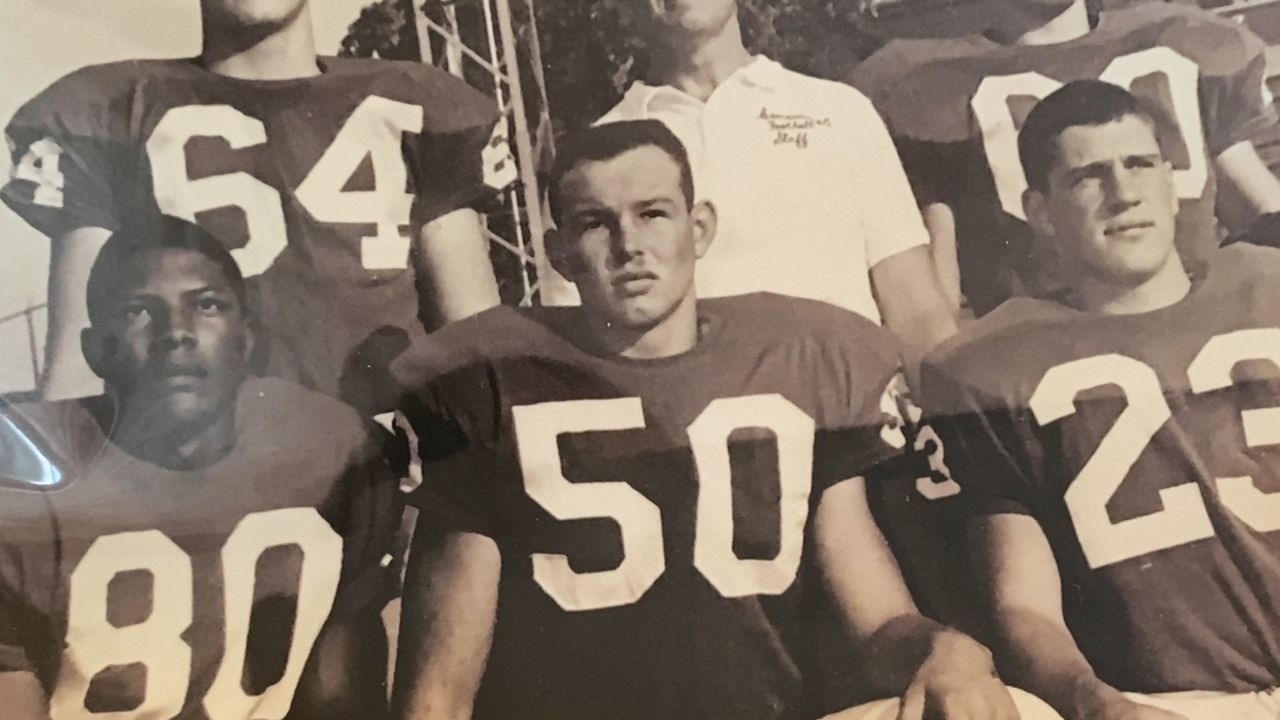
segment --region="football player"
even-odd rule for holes
[[[947,445],[948,462],[972,513],[969,527],[994,628],[994,646],[1007,679],[1045,698],[1066,717],[1094,720],[1250,719],[1278,717],[1280,679],[1280,455],[1276,406],[1280,404],[1280,251],[1237,244],[1214,252],[1203,265],[1185,265],[1174,244],[1179,180],[1158,139],[1158,106],[1146,107],[1121,87],[1092,79],[1069,83],[1033,108],[1018,138],[1028,184],[1023,208],[1035,234],[1058,249],[1072,283],[1064,302],[1014,298],[926,360],[924,398]]]
[[[763,56],[753,55],[744,47],[736,0],[627,0],[624,5],[648,50],[650,83],[636,82],[602,121],[657,119],[669,125],[689,150],[700,198],[716,203],[720,218],[720,238],[696,270],[703,298],[765,291],[829,302],[886,325],[903,343],[913,369],[923,353],[955,331],[953,310],[944,300],[933,269],[928,234],[885,125],[865,95],[840,84],[794,72]]]
[[[394,708],[400,718],[754,718],[817,717],[804,703],[811,636],[804,613],[820,593],[828,592],[869,669],[863,688],[870,697],[904,697],[847,710],[841,718],[1013,718],[1017,712],[979,643],[919,616],[867,508],[864,473],[902,448],[902,434],[886,424],[885,390],[898,371],[897,351],[887,334],[863,318],[823,303],[763,294],[697,302],[693,267],[716,233],[716,211],[695,198],[686,152],[669,129],[655,120],[596,125],[562,147],[549,187],[559,229],[549,244],[558,269],[580,289],[582,307],[529,312],[500,307],[443,330],[446,355],[420,363],[438,374],[401,401],[425,478],[416,495],[422,515],[409,561]]]
[[[987,34],[945,39],[908,39],[893,41],[855,69],[851,82],[872,97],[895,138],[932,235],[941,278],[981,316],[1014,294],[1049,296],[1065,287],[1052,249],[1034,243],[1020,202],[1027,183],[1018,161],[1016,134],[1032,104],[1069,80],[1094,78],[1112,82],[1163,104],[1171,125],[1165,155],[1174,166],[1180,205],[1178,246],[1187,262],[1194,262],[1218,245],[1214,207],[1237,209],[1219,214],[1232,230],[1247,227],[1255,216],[1280,210],[1280,184],[1258,156],[1250,138],[1276,120],[1264,82],[1266,61],[1263,43],[1239,24],[1187,5],[1149,2],[1102,12],[1093,26],[1084,0],[991,0],[992,27]]]
[[[199,227],[169,217],[157,227],[121,229],[104,245],[88,279],[91,324],[82,337],[87,362],[103,379],[107,394],[87,399],[13,405],[0,414],[0,446],[19,450],[0,459],[0,711],[6,719],[159,718],[250,720],[290,717],[375,718],[385,711],[384,637],[376,614],[387,585],[381,565],[394,525],[394,480],[356,413],[339,401],[275,379],[246,379],[253,336],[240,269],[222,244]]]
[[[428,290],[424,313],[428,325],[462,317],[497,303],[498,296],[477,214],[468,205],[513,179],[515,170],[493,102],[443,70],[415,63],[316,57],[308,0],[201,0],[204,45],[200,57],[174,60],[137,60],[87,67],[62,78],[20,109],[7,127],[14,171],[0,198],[53,241],[45,397],[57,399],[92,394],[97,383],[79,354],[78,334],[86,322],[84,279],[103,241],[129,214],[155,211],[202,224],[230,249],[251,285],[250,302],[260,322],[269,371],[329,394],[339,394],[349,370],[377,362],[424,332],[414,274]]]

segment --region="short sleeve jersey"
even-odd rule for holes
[[[702,302],[703,334],[696,348],[681,356],[651,361],[610,360],[581,351],[556,329],[577,317],[575,310],[536,316],[503,307],[446,329],[454,347],[473,344],[473,357],[408,397],[401,408],[416,433],[424,483],[411,501],[440,529],[491,536],[503,554],[495,636],[475,706],[475,718],[793,718],[803,701],[809,652],[801,614],[818,583],[809,532],[822,492],[894,456],[904,442],[900,432],[886,425],[885,389],[897,371],[897,353],[884,331],[857,316],[821,303],[758,294]]]
[[[617,106],[600,121],[658,119],[670,127],[690,152],[696,195],[713,203],[718,211],[717,238],[697,268],[699,296],[716,297],[762,291],[829,302],[880,323],[881,316],[872,293],[868,271],[883,260],[911,248],[927,245],[929,238],[890,137],[870,101],[859,92],[841,84],[796,73],[764,57],[758,57],[722,82],[704,103],[672,87],[635,83]]]
[[[1280,685],[1280,439],[1274,421],[1280,405],[1280,305],[1274,279],[1280,271],[1280,251],[1233,245],[1216,253],[1187,298],[1169,307],[1140,315],[1100,316],[1044,301],[1017,298],[979,322],[971,334],[936,351],[925,363],[924,397],[935,428],[943,435],[949,464],[970,512],[981,514],[1011,513],[1034,516],[1048,538],[1061,573],[1065,616],[1076,641],[1102,680],[1126,692],[1251,691]]]
[[[158,212],[198,222],[228,246],[253,287],[256,311],[271,345],[270,371],[331,395],[339,392],[345,370],[379,356],[378,343],[389,337],[423,334],[409,253],[411,228],[468,205],[512,181],[516,172],[506,142],[506,129],[491,101],[453,76],[432,66],[408,62],[319,58],[320,75],[295,80],[254,81],[229,78],[205,70],[193,60],[130,61],[87,67],[62,78],[17,111],[7,128],[13,171],[0,197],[31,224],[53,238],[83,226],[115,230],[135,216]]]
[[[316,638],[327,621],[365,608],[385,590],[381,561],[394,528],[394,480],[370,448],[360,419],[338,402],[271,378],[244,384],[238,402],[238,441],[229,455],[205,469],[178,472],[140,461],[107,441],[101,428],[102,398],[8,407],[0,417],[0,431],[18,451],[0,464],[0,672],[34,672],[49,695],[53,720],[111,716],[180,718],[184,720],[253,720],[286,715]]]
[[[1178,243],[1185,260],[1195,262],[1216,246],[1214,157],[1276,121],[1265,82],[1265,48],[1260,40],[1238,24],[1192,7],[1163,3],[1146,3],[1102,13],[1095,29],[1076,40],[1041,46],[1003,46],[981,36],[936,40],[894,40],[855,70],[851,81],[874,99],[897,143],[919,201],[947,204],[954,212],[962,290],[979,316],[1013,295],[1049,296],[1063,288],[1060,272],[1047,249],[1034,246],[1020,201],[1027,184],[1019,159],[1016,136],[1033,104],[1070,80],[1097,78],[1123,86],[1161,106],[1166,117],[1159,131],[1165,156],[1173,162],[1180,203]]]

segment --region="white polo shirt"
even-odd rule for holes
[[[699,262],[696,279],[699,297],[713,297],[765,291],[825,301],[849,309],[879,323],[881,318],[872,293],[869,270],[879,262],[902,251],[929,243],[929,237],[890,136],[868,98],[849,86],[796,73],[761,55],[722,82],[705,103],[672,87],[633,83],[620,103],[598,122],[658,118],[678,136],[689,151],[698,198],[713,201],[719,213],[719,231],[706,257]]]

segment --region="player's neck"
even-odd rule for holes
[[[110,441],[129,455],[157,466],[177,470],[190,470],[208,467],[227,455],[236,442],[235,404],[214,415],[206,422],[183,425],[169,421],[159,413],[123,409],[115,425],[110,431]]]
[[[696,302],[690,298],[659,323],[645,330],[636,330],[621,328],[587,311],[588,323],[592,326],[591,341],[600,355],[607,357],[618,357],[634,360],[652,360],[672,357],[691,351],[698,342],[698,326]]]
[[[704,102],[721,83],[738,70],[751,62],[752,56],[744,45],[738,20],[735,15],[716,35],[701,37],[675,36],[663,38],[662,43],[668,46],[655,54],[653,76],[659,84],[672,86]]]
[[[1015,12],[1003,29],[994,29],[991,34],[996,40],[1005,44],[1026,46],[1047,45],[1071,41],[1088,34],[1091,30],[1087,6],[1084,0],[1078,0],[1061,13],[1045,22],[1034,20],[1026,20]]]
[[[1087,280],[1076,290],[1081,306],[1086,310],[1106,315],[1132,315],[1155,311],[1176,304],[1186,297],[1192,286],[1192,282],[1180,260],[1174,258],[1160,272],[1139,286],[1134,287]]]
[[[217,74],[245,80],[283,80],[309,77],[321,73],[317,63],[313,28],[308,8],[304,5],[300,11],[284,25],[258,34],[243,30],[238,32],[222,31],[206,31],[201,59],[205,67]]]

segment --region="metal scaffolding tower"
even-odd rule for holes
[[[489,74],[488,89],[507,120],[519,168],[519,182],[507,190],[506,202],[513,214],[508,234],[496,233],[492,225],[487,230],[491,242],[518,258],[523,305],[533,304],[535,297],[547,301],[563,295],[566,284],[546,263],[543,241],[549,219],[537,173],[544,160],[555,151],[533,0],[428,0],[424,5],[412,0],[419,49],[423,62],[434,62],[439,50],[445,69],[460,77],[474,76],[474,68]],[[519,9],[524,22],[519,33],[513,20],[513,9]],[[458,12],[479,7],[480,12]]]

